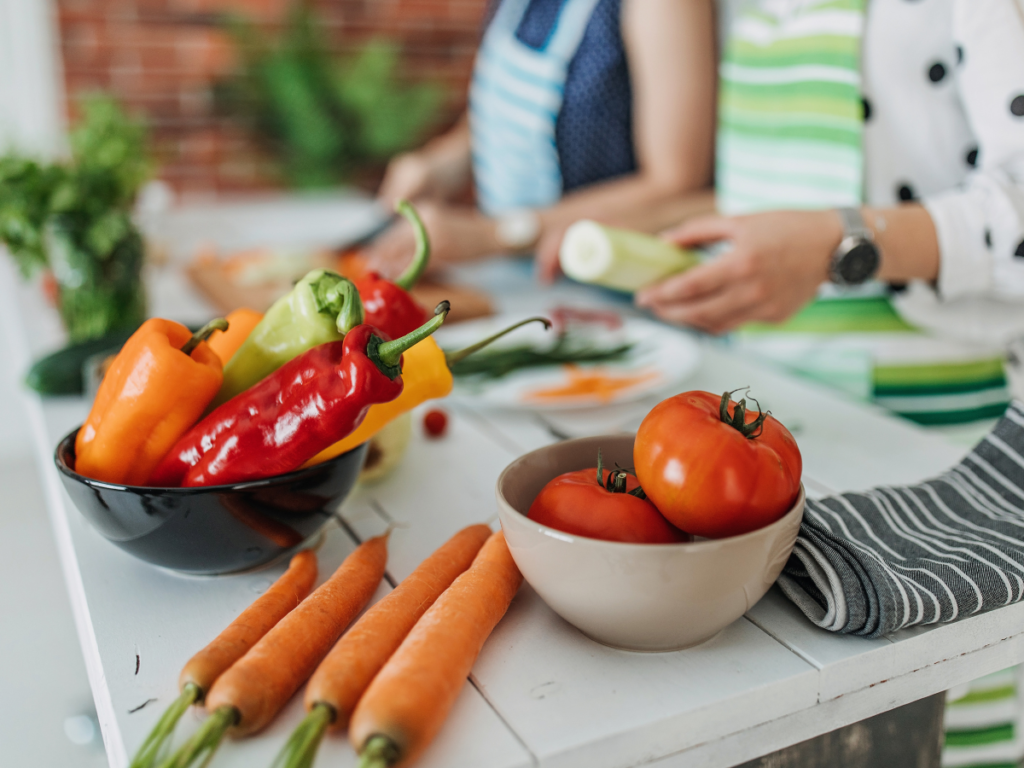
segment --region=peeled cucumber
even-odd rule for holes
[[[566,275],[575,280],[627,292],[633,292],[675,273],[683,271],[699,263],[699,258],[694,251],[683,249],[656,237],[638,232],[602,225],[590,220],[580,220],[569,227],[564,236],[559,254],[561,269]]]

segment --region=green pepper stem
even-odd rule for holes
[[[400,200],[396,203],[395,210],[406,218],[412,226],[416,243],[416,251],[410,264],[406,269],[393,283],[405,290],[410,290],[420,278],[428,265],[431,252],[431,248],[427,231],[418,213],[412,205],[406,200]]]
[[[398,366],[404,352],[430,335],[442,325],[450,309],[450,302],[442,301],[434,310],[435,316],[418,328],[399,338],[391,341],[383,341],[376,348],[376,362],[391,369]]]
[[[202,342],[207,340],[215,331],[226,331],[230,325],[225,318],[217,318],[208,323],[195,333],[192,336],[183,346],[180,350],[187,355],[191,355],[192,351]]]
[[[365,312],[359,292],[353,283],[346,279],[343,283],[339,283],[337,288],[343,303],[341,311],[337,316],[337,330],[343,335],[347,334],[352,328],[363,323],[365,318]]]
[[[321,269],[310,272],[304,279],[311,290],[319,312],[335,318],[338,332],[343,335],[364,321],[364,311],[360,295],[354,284],[346,278],[335,272]]]
[[[388,768],[398,762],[401,756],[399,747],[391,738],[378,734],[370,737],[359,752],[359,762],[356,768]]]
[[[191,705],[198,701],[202,696],[202,690],[195,684],[190,682],[185,684],[179,695],[164,712],[140,747],[130,764],[130,768],[153,768],[157,763],[169,742],[175,728],[181,717]]]
[[[328,704],[321,702],[315,705],[291,735],[282,750],[272,764],[271,768],[312,768],[321,742],[329,724],[337,717],[333,707]]]
[[[449,368],[453,366],[470,355],[487,346],[498,339],[519,328],[530,323],[539,322],[543,324],[546,330],[551,328],[552,322],[546,318],[537,316],[530,318],[514,324],[480,341],[460,350],[445,353],[446,362]]]
[[[161,764],[159,768],[188,768],[205,756],[204,766],[211,760],[228,729],[237,724],[240,716],[239,712],[234,706],[224,705],[212,712],[199,728],[168,760]]]

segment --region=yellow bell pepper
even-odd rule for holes
[[[445,354],[432,337],[428,337],[404,353],[402,371],[404,386],[401,394],[396,399],[389,402],[372,405],[362,423],[356,430],[310,459],[304,466],[311,466],[335,457],[354,448],[370,439],[391,421],[428,400],[445,397],[452,391],[453,377],[449,369]]]
[[[370,439],[390,422],[428,400],[446,397],[453,389],[453,379],[450,366],[508,333],[528,323],[539,322],[549,329],[551,322],[544,318],[534,317],[514,324],[493,335],[457,352],[446,354],[430,336],[404,352],[402,366],[403,390],[399,397],[390,402],[372,405],[360,426],[346,437],[321,452],[308,461],[303,466],[311,466],[335,457],[354,448]]]

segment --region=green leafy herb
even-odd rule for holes
[[[26,278],[41,269],[51,269],[58,283],[60,312],[73,341],[99,337],[112,330],[137,325],[144,317],[144,298],[139,280],[143,256],[142,241],[131,220],[130,209],[140,187],[152,170],[146,149],[146,131],[140,123],[128,117],[113,99],[98,94],[82,100],[82,117],[70,136],[71,158],[48,165],[13,153],[0,157],[0,241],[6,245]]]
[[[580,341],[569,334],[561,334],[552,346],[543,348],[527,344],[493,348],[481,351],[454,364],[451,369],[454,376],[459,377],[476,376],[485,379],[496,379],[522,369],[581,363],[614,362],[625,358],[634,347],[633,343],[622,344],[614,347],[603,347]]]

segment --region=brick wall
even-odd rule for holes
[[[240,126],[214,113],[210,85],[233,66],[232,46],[217,26],[218,13],[238,10],[268,29],[277,27],[289,5],[289,0],[56,0],[69,113],[74,116],[77,95],[99,89],[110,91],[132,110],[147,117],[164,178],[183,194],[261,189],[280,185],[272,164]],[[312,0],[336,49],[341,52],[367,38],[383,35],[402,43],[405,71],[450,85],[443,123],[449,122],[463,107],[466,86],[486,0]]]

